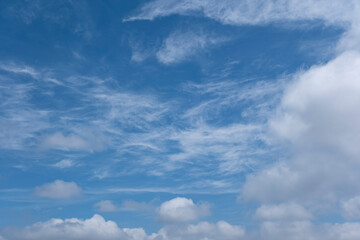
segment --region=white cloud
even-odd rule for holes
[[[340,224],[321,224],[316,225],[308,221],[292,221],[286,222],[270,221],[266,221],[261,224],[261,228],[259,234],[254,238],[249,239],[278,240],[316,240],[320,239],[333,240],[355,240],[359,239],[360,235],[360,223],[356,222],[347,222]]]
[[[339,239],[340,240],[355,240],[360,239],[360,223],[358,222],[352,222],[348,223],[340,224],[335,224],[330,230],[330,238],[335,240]]]
[[[74,166],[74,162],[72,160],[66,159],[64,159],[52,165],[55,167],[58,168],[69,168],[73,166]]]
[[[260,235],[257,239],[271,240],[306,240],[325,239],[329,239],[326,233],[319,236],[318,233],[310,221],[292,221],[288,222],[266,221],[261,224]]]
[[[206,222],[201,222],[195,225],[168,226],[160,229],[158,233],[147,235],[142,228],[119,228],[115,222],[111,221],[107,221],[101,216],[96,214],[91,218],[83,220],[75,218],[67,219],[52,219],[46,222],[39,222],[21,229],[7,228],[2,230],[3,236],[10,240],[65,240],[97,240],[101,239],[106,240],[172,240],[197,240],[201,239],[224,240],[238,240],[246,234],[244,228],[221,221],[214,224]]]
[[[120,229],[114,221],[106,221],[101,215],[94,215],[92,218],[84,220],[74,218],[62,220],[63,219],[52,219],[46,222],[38,222],[31,226],[26,227],[22,229],[7,229],[4,234],[8,238],[12,240],[50,240],[48,239],[57,240],[97,240],[101,239],[106,240],[117,240],[121,239],[128,240],[146,240],[146,234],[143,229],[139,228],[131,229]]]
[[[66,199],[70,198],[79,197],[83,194],[81,189],[76,183],[72,182],[65,182],[61,180],[56,180],[53,182],[44,184],[44,185],[36,187],[35,190],[35,194],[40,197],[43,197],[57,199]]]
[[[252,164],[252,160],[254,156],[261,154],[261,150],[253,147],[256,141],[263,141],[263,130],[261,125],[247,124],[236,124],[222,127],[210,126],[205,123],[199,123],[192,128],[177,132],[172,135],[171,139],[178,141],[180,145],[181,153],[173,154],[169,157],[174,163],[186,160],[196,162],[202,161],[203,167],[206,167],[206,163],[218,164],[218,172],[224,174],[244,171],[246,167]]]
[[[118,210],[118,208],[114,205],[112,201],[108,200],[104,200],[99,202],[94,205],[97,209],[98,211],[103,212],[113,212]]]
[[[37,79],[40,75],[40,73],[33,68],[28,66],[17,65],[13,64],[0,64],[0,70],[1,70],[17,74],[23,74],[31,76],[33,78]]]
[[[201,222],[195,225],[177,226],[168,226],[159,230],[158,234],[152,234],[149,239],[152,240],[171,240],[175,239],[180,240],[204,240],[208,239],[215,240],[237,240],[242,238],[245,234],[245,230],[241,226],[231,225],[224,221],[220,221],[215,224],[213,224],[206,222]]]
[[[314,20],[318,19],[323,20],[331,24],[337,24],[352,21],[356,16],[356,7],[359,2],[350,0],[335,0],[330,2],[326,0],[319,0],[315,1],[309,0],[266,1],[264,0],[242,1],[230,0],[219,1],[213,0],[202,1],[184,0],[179,1],[173,0],[155,0],[143,5],[136,14],[125,19],[125,21],[142,20],[152,20],[158,17],[168,16],[173,14],[188,15],[199,13],[206,17],[216,20],[224,24],[241,25],[266,24],[270,22],[294,20]]]
[[[167,64],[171,64],[180,62],[185,60],[189,57],[195,54],[199,51],[204,49],[218,44],[222,42],[226,41],[226,39],[212,36],[201,31],[194,32],[190,31],[186,32],[177,31],[172,33],[167,37],[163,43],[162,47],[157,51],[156,56],[158,60],[162,63]]]
[[[360,219],[360,196],[356,196],[358,197],[354,197],[345,201],[342,201],[341,205],[343,216],[348,219]]]
[[[190,199],[178,197],[171,200],[165,202],[161,204],[158,211],[160,219],[164,222],[174,223],[177,222],[183,222],[192,221],[205,216],[210,215],[210,208],[208,204],[201,204],[197,205]]]
[[[41,142],[41,146],[46,149],[54,149],[68,151],[73,151],[71,150],[80,151],[97,151],[105,149],[104,143],[102,138],[96,138],[94,135],[87,133],[88,136],[81,136],[74,134],[64,135],[58,132],[51,135],[45,136]]]
[[[360,111],[357,104],[360,100],[360,82],[357,80],[360,73],[360,54],[355,52],[347,52],[325,65],[311,68],[309,71],[299,75],[293,84],[286,89],[280,109],[279,117],[270,122],[271,126],[280,137],[290,140],[298,147],[310,149],[314,145],[319,148],[336,149],[349,157],[360,155],[360,150],[356,144],[360,139],[360,126],[357,124],[360,117]]]
[[[281,139],[291,143],[292,158],[288,161],[283,161],[248,177],[244,187],[244,195],[249,198],[264,201],[305,199],[314,201],[325,199],[336,201],[341,197],[352,196],[360,192],[360,188],[357,184],[360,180],[358,173],[360,166],[357,160],[360,155],[360,150],[357,143],[360,142],[360,110],[358,106],[360,99],[360,85],[358,78],[360,71],[360,55],[356,52],[346,52],[323,66],[316,66],[303,73],[298,74],[295,80],[285,91],[282,102],[275,117],[270,122],[270,126],[273,132]]]
[[[288,204],[270,205],[263,205],[259,208],[257,209],[255,214],[255,218],[261,220],[306,220],[311,218],[312,216],[305,208],[300,205],[293,203],[286,203]]]

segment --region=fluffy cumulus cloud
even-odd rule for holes
[[[254,175],[249,176],[244,188],[244,193],[248,198],[264,201],[270,200],[303,199],[315,199],[322,198],[333,199],[337,196],[350,196],[355,193],[359,193],[360,189],[357,183],[360,179],[358,173],[360,166],[357,160],[360,155],[360,151],[357,144],[360,140],[360,110],[357,103],[360,102],[360,85],[358,79],[360,72],[360,54],[356,52],[346,52],[325,65],[313,67],[309,70],[298,75],[294,81],[286,90],[277,114],[270,122],[271,129],[279,138],[291,143],[293,156],[292,160],[279,163]]]
[[[44,184],[44,185],[36,187],[34,192],[36,196],[57,199],[67,199],[76,197],[80,197],[82,194],[82,190],[76,183],[72,182],[65,182],[62,180],[56,180],[53,182]]]
[[[94,215],[92,218],[83,220],[75,218],[67,219],[52,219],[46,222],[39,222],[21,229],[8,228],[2,231],[7,240],[46,240],[50,239],[55,240],[97,240],[101,239],[108,240],[188,240],[210,239],[215,240],[235,240],[240,239],[244,236],[245,232],[242,227],[230,224],[226,222],[222,221],[213,224],[206,222],[202,222],[195,225],[175,226],[170,226],[160,229],[158,233],[147,235],[145,231],[141,228],[119,228],[115,222],[111,221],[106,221],[101,215]]]
[[[92,218],[84,220],[74,218],[62,220],[63,219],[52,219],[46,222],[38,222],[31,226],[26,227],[22,229],[6,229],[4,233],[7,239],[16,240],[46,240],[50,239],[57,240],[97,240],[101,239],[108,240],[117,240],[121,239],[128,240],[141,240],[146,239],[146,234],[143,229],[120,229],[115,222],[107,221],[100,215],[94,215]]]
[[[171,200],[162,203],[158,210],[159,215],[160,219],[164,222],[172,223],[177,222],[185,222],[195,220],[202,217],[206,216],[210,214],[210,208],[208,204],[200,204],[196,205],[193,200],[185,198],[178,197]]]

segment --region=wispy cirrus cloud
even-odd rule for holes
[[[238,25],[251,25],[266,24],[270,22],[279,22],[287,20],[323,20],[331,24],[340,24],[352,21],[356,14],[355,10],[357,5],[357,1],[348,1],[340,0],[329,2],[325,0],[316,1],[316,2],[308,0],[304,1],[293,0],[285,1],[266,1],[262,0],[248,1],[240,1],[228,0],[220,2],[214,0],[202,1],[193,1],[187,0],[177,1],[155,0],[145,4],[134,14],[124,19],[124,21],[145,20],[152,20],[159,17],[163,17],[175,14],[184,15],[197,15],[201,13],[206,17],[210,18],[225,24]],[[344,15],[344,12],[349,13]]]
[[[191,60],[195,56],[220,46],[226,42],[230,41],[231,37],[221,36],[209,32],[203,29],[198,30],[194,29],[180,30],[173,31],[159,43],[153,44],[147,47],[148,44],[131,41],[129,43],[132,50],[131,60],[135,62],[143,62],[146,58],[154,57],[161,63],[167,65],[172,65],[177,64]]]
[[[156,52],[156,56],[159,61],[164,64],[173,64],[181,62],[187,60],[191,56],[210,47],[213,47],[229,40],[224,37],[214,36],[210,34],[203,31],[175,31],[170,34],[164,41],[160,49]]]

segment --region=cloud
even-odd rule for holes
[[[65,160],[62,160],[53,165],[54,167],[61,168],[68,168],[74,166],[74,162],[73,161],[68,159],[63,159]]]
[[[270,122],[271,126],[280,137],[289,140],[299,147],[308,149],[314,145],[319,148],[336,149],[348,157],[360,155],[360,150],[355,143],[360,140],[359,134],[360,128],[357,123],[360,116],[360,112],[357,107],[357,103],[360,99],[360,84],[357,80],[357,77],[360,72],[360,54],[355,52],[347,52],[325,65],[314,67],[297,77],[294,83],[286,89],[280,109],[279,117]]]
[[[74,166],[74,162],[73,161],[68,159],[63,159],[65,160],[62,160],[52,165],[54,167],[63,169],[64,168],[69,168],[73,166]]]
[[[161,221],[171,223],[192,221],[202,217],[210,215],[210,208],[208,204],[201,204],[197,205],[190,199],[178,197],[171,200],[165,202],[160,205],[158,212]]]
[[[330,234],[330,235],[334,240],[338,239],[343,240],[355,240],[360,238],[360,223],[358,222],[351,222],[349,223],[339,224],[335,224],[332,228]]]
[[[168,226],[159,230],[160,231],[156,234],[151,235],[150,240],[170,240],[174,239],[183,240],[197,240],[201,239],[224,240],[236,240],[240,239],[245,236],[245,231],[243,227],[230,224],[224,221],[220,221],[215,224],[210,223],[206,222],[201,222],[197,224],[193,225],[179,226]]]
[[[59,132],[58,132],[51,135],[45,136],[41,142],[41,146],[46,149],[52,149],[68,151],[96,151],[103,150],[105,146],[104,145],[101,138],[96,138],[93,136],[89,137],[91,138],[86,138],[78,135],[72,134],[70,134],[66,136]]]
[[[106,200],[104,200],[99,202],[94,205],[97,209],[98,211],[103,212],[113,212],[118,210],[118,208],[114,205],[112,201]]]
[[[226,41],[226,39],[218,37],[212,36],[201,31],[189,31],[185,32],[177,31],[172,33],[165,39],[161,48],[157,51],[156,56],[159,61],[164,64],[172,64],[180,62],[185,60],[189,57],[196,54],[196,53],[209,47],[214,46]]]
[[[244,236],[245,230],[241,226],[231,225],[228,222],[220,221],[215,224],[206,222],[202,222],[195,225],[169,226],[160,229],[158,233],[147,235],[145,231],[141,228],[119,228],[115,222],[111,221],[106,221],[102,216],[95,214],[93,217],[85,220],[74,218],[64,220],[55,218],[45,222],[39,222],[21,229],[9,228],[2,229],[3,236],[10,240],[61,240],[65,239],[70,240],[97,240],[101,239],[108,240],[171,240],[175,239],[180,240],[197,240],[202,239],[225,240],[236,240]]]
[[[61,240],[65,239],[70,240],[97,240],[101,239],[108,240],[117,240],[121,239],[128,240],[142,240],[146,239],[146,234],[143,229],[139,228],[135,229],[120,229],[114,221],[106,221],[101,215],[94,215],[92,218],[84,220],[74,218],[62,220],[63,219],[52,219],[46,222],[38,222],[31,226],[26,227],[22,229],[5,229],[5,236],[12,240],[46,240],[50,239],[55,240]]]
[[[342,201],[341,205],[342,211],[343,216],[348,219],[360,219],[360,196],[355,196],[357,197],[354,197],[345,201]]]
[[[312,217],[310,213],[303,207],[300,205],[293,203],[287,203],[289,204],[269,205],[263,205],[259,208],[256,210],[255,217],[256,219],[265,220],[306,220],[311,218]]]
[[[124,21],[145,20],[152,20],[159,17],[163,17],[175,14],[184,15],[202,15],[220,22],[224,24],[239,25],[249,25],[266,24],[271,22],[305,20],[322,20],[330,24],[337,24],[352,21],[356,14],[357,1],[336,0],[331,2],[324,0],[313,1],[309,0],[301,1],[297,0],[279,1],[269,1],[261,0],[247,1],[225,0],[220,2],[215,0],[200,1],[184,0],[180,1],[172,0],[155,0],[145,4],[135,13],[131,16],[124,19]]]
[[[360,228],[360,223],[356,222],[347,222],[340,224],[323,224],[317,225],[313,224],[309,221],[290,221],[288,222],[266,221],[262,223],[259,235],[255,235],[255,238],[251,238],[249,239],[278,240],[297,240],[301,239],[312,240],[318,239],[335,240],[354,240],[359,239],[360,235],[359,226]]]
[[[275,135],[283,141],[290,143],[292,156],[289,161],[281,161],[270,167],[247,177],[243,192],[246,197],[262,201],[307,199],[308,200],[330,199],[335,201],[341,196],[349,196],[359,193],[360,189],[357,183],[360,179],[357,173],[360,169],[360,164],[356,161],[360,155],[360,151],[356,143],[360,141],[360,127],[358,123],[360,116],[360,110],[357,104],[360,100],[360,85],[358,79],[360,72],[360,55],[356,52],[347,52],[323,65],[314,67],[303,73],[299,73],[291,84],[285,90],[283,98],[276,115],[269,121],[270,127]]]
[[[180,145],[181,153],[173,154],[170,157],[174,162],[188,160],[196,162],[202,161],[204,168],[206,162],[219,165],[218,172],[225,174],[244,171],[247,166],[251,165],[252,159],[255,155],[260,154],[257,148],[253,148],[252,145],[254,142],[264,140],[262,137],[262,125],[244,124],[236,124],[222,127],[214,126],[210,126],[205,123],[199,123],[198,126],[177,132],[171,136],[171,139],[178,141]]]
[[[307,221],[293,221],[287,222],[267,221],[261,224],[260,233],[260,237],[257,239],[272,240],[295,240],[304,239],[308,240],[317,239],[329,239],[327,234],[321,234],[319,237],[319,233],[315,230],[317,230],[312,224],[311,222]]]
[[[40,73],[33,68],[28,66],[19,65],[11,64],[0,64],[0,70],[1,70],[16,74],[21,74],[28,75],[35,79],[39,78],[40,74]]]
[[[72,182],[65,182],[61,180],[56,180],[53,182],[44,184],[44,185],[36,187],[35,190],[35,195],[40,196],[38,197],[43,197],[55,199],[67,199],[76,197],[80,197],[82,195],[82,191],[81,189],[76,183]]]

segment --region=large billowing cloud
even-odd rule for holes
[[[256,174],[249,176],[244,187],[244,195],[249,198],[263,201],[296,200],[301,199],[305,200],[326,199],[335,200],[340,198],[359,194],[360,190],[358,183],[360,179],[359,175],[360,165],[358,161],[360,151],[357,143],[360,141],[360,109],[357,105],[360,101],[360,54],[356,52],[347,52],[323,66],[316,66],[305,72],[298,75],[293,83],[285,91],[282,103],[278,110],[277,116],[270,121],[271,128],[279,138],[291,143],[293,156],[291,160],[281,162]]]

